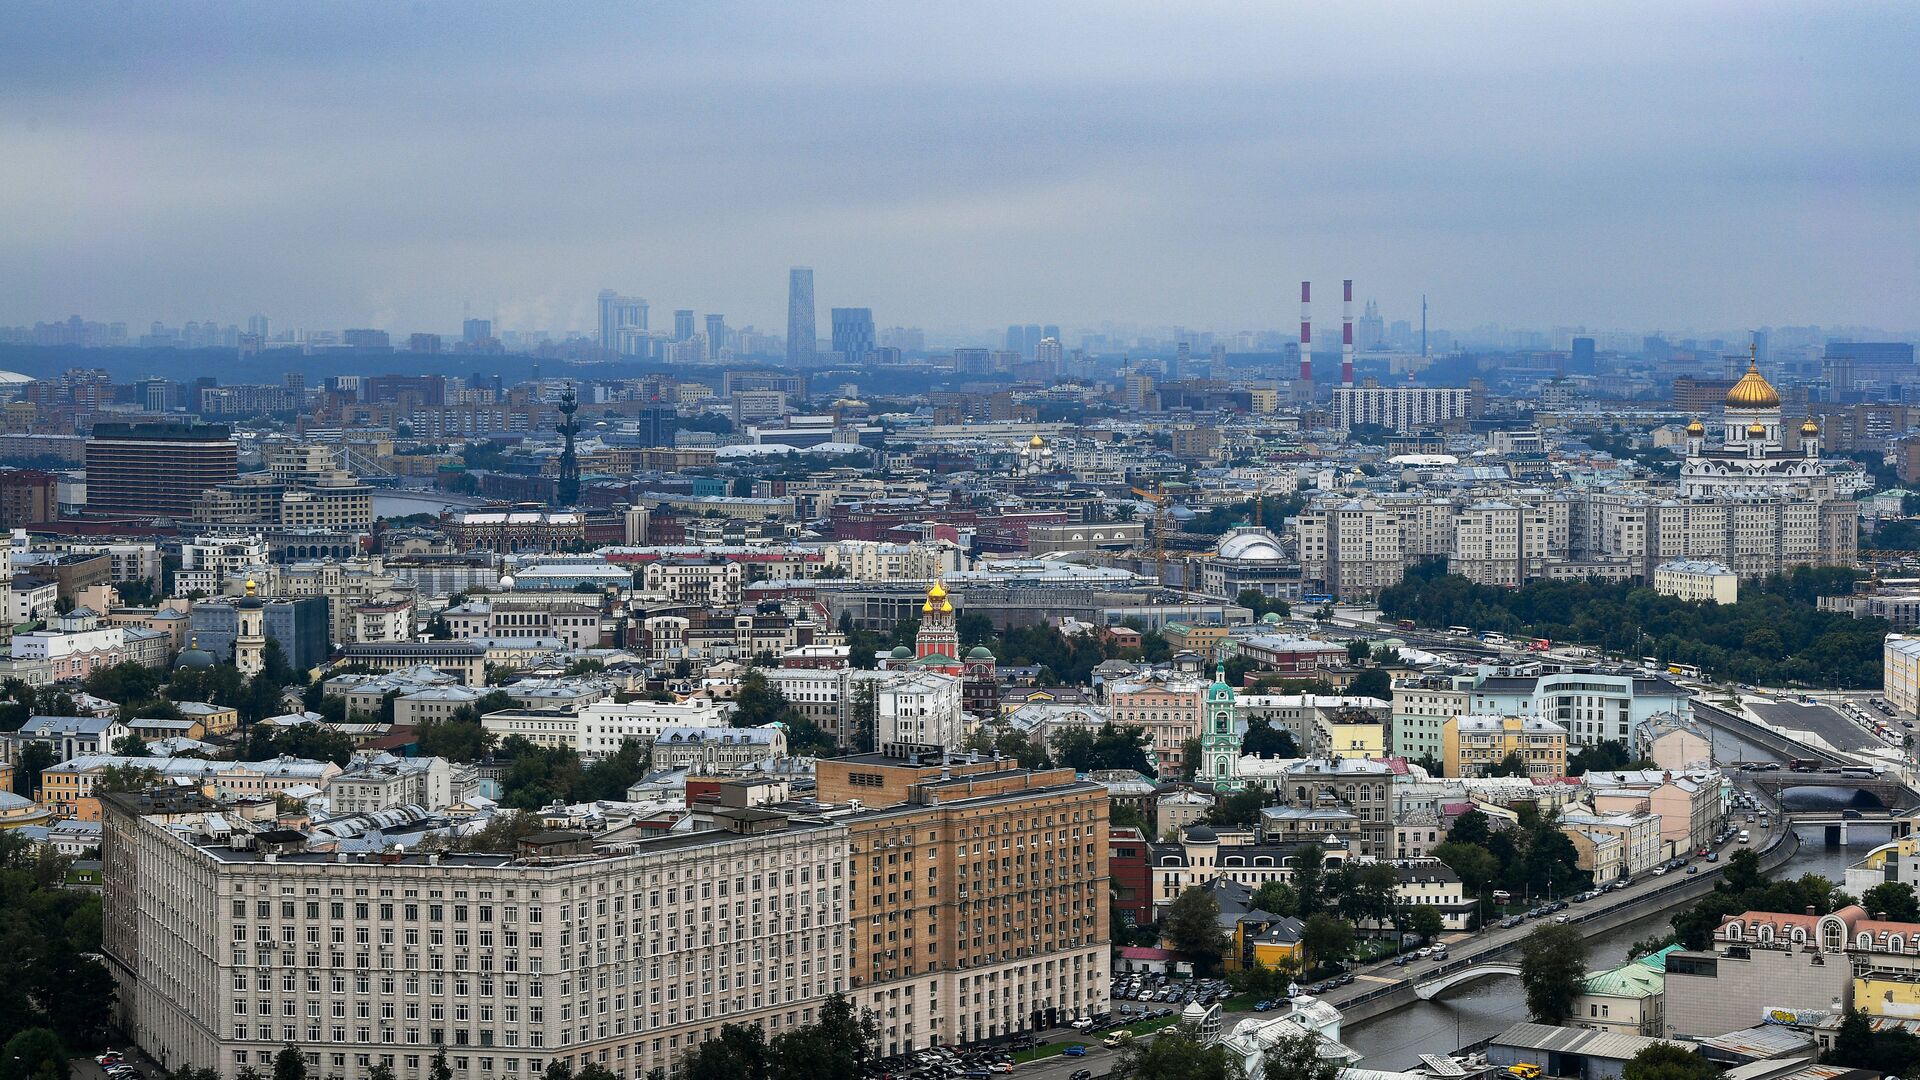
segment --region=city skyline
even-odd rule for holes
[[[1245,329],[1287,326],[1296,281],[1351,278],[1388,313],[1414,312],[1424,292],[1450,325],[1716,327],[1817,323],[1904,327],[1914,291],[1913,101],[1898,90],[1913,14],[1885,6],[1838,27],[1807,6],[1739,14],[1689,7],[1619,20],[1494,5],[1432,12],[1107,12],[1094,24],[1066,12],[793,12],[738,4],[719,12],[547,13],[523,22],[504,8],[453,24],[432,12],[200,10],[86,23],[84,13],[23,13],[0,53],[12,75],[0,205],[21,227],[0,268],[18,286],[0,301],[0,323],[30,323],[77,311],[173,321],[265,310],[283,325],[453,328],[468,305],[500,326],[593,330],[600,288],[727,315],[729,326],[781,327],[780,270],[803,264],[819,272],[818,307],[870,306],[879,325],[985,328],[1038,314],[1063,325],[1135,324]]]

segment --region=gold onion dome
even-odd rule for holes
[[[948,594],[942,582],[936,581],[928,591],[927,595],[930,600],[937,600],[945,598]]]
[[[1781,399],[1777,391],[1758,371],[1756,362],[1750,359],[1749,369],[1727,394],[1725,401],[1726,407],[1743,409],[1778,408],[1781,404]]]
[[[1036,449],[1044,448],[1045,442],[1041,435],[1035,433],[1030,440],[1029,447]]]
[[[1817,436],[1819,433],[1819,428],[1816,422],[1812,419],[1808,417],[1801,426],[1800,433],[1803,436]]]
[[[1755,438],[1765,437],[1766,429],[1764,425],[1756,421],[1747,427],[1747,436]]]
[[[1705,435],[1705,427],[1702,421],[1695,417],[1687,426],[1686,431],[1689,436],[1699,437]]]

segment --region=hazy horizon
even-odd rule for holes
[[[10,225],[0,252],[0,324],[83,317],[168,322],[268,313],[280,327],[457,328],[464,302],[505,329],[590,329],[600,288],[648,298],[658,328],[680,307],[783,333],[787,267],[813,266],[822,334],[830,306],[872,307],[877,325],[985,331],[1011,323],[1181,325],[1225,332],[1291,326],[1301,278],[1316,282],[1315,323],[1337,329],[1341,277],[1391,319],[1415,321],[1424,291],[1441,326],[1730,331],[1758,325],[1860,325],[1910,333],[1920,289],[1920,108],[1911,89],[1920,13],[1907,6],[1705,5],[1542,10],[1533,5],[987,5],[940,11],[877,6],[335,5],[312,8],[209,3],[149,8],[18,6],[0,48],[0,210]]]

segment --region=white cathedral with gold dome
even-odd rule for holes
[[[1800,453],[1787,452],[1783,436],[1781,397],[1760,373],[1752,356],[1747,371],[1726,396],[1721,442],[1709,449],[1705,424],[1696,418],[1687,428],[1687,454],[1677,483],[1681,497],[1795,496],[1817,500],[1833,499],[1836,495],[1835,482],[1819,455],[1819,428],[1810,418],[1800,428]]]

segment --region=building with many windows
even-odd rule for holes
[[[1443,730],[1443,764],[1449,777],[1484,777],[1510,755],[1516,755],[1526,768],[1526,775],[1535,778],[1556,778],[1566,775],[1567,749],[1567,731],[1551,720],[1514,716],[1459,716],[1448,720]]]
[[[1395,433],[1413,433],[1433,430],[1451,422],[1464,421],[1472,415],[1471,390],[1464,388],[1362,385],[1337,387],[1333,390],[1334,423],[1342,431],[1362,425],[1383,427]]]
[[[349,855],[287,830],[219,835],[208,824],[218,817],[132,795],[105,795],[103,951],[117,988],[115,1023],[162,1066],[267,1070],[284,1045],[296,1046],[312,1073],[363,1080],[382,1064],[399,1076],[420,1077],[436,1052],[444,1050],[454,1080],[536,1080],[552,1062],[576,1069],[591,1063],[631,1077],[670,1067],[727,1023],[759,1024],[770,1035],[811,1022],[826,995],[847,989],[847,826],[822,819],[717,808],[707,812],[711,827],[599,847],[585,834],[537,834],[515,851],[492,853],[393,852]]]
[[[189,423],[97,423],[86,443],[87,511],[102,515],[189,517],[203,492],[236,479],[238,450],[227,427]]]

